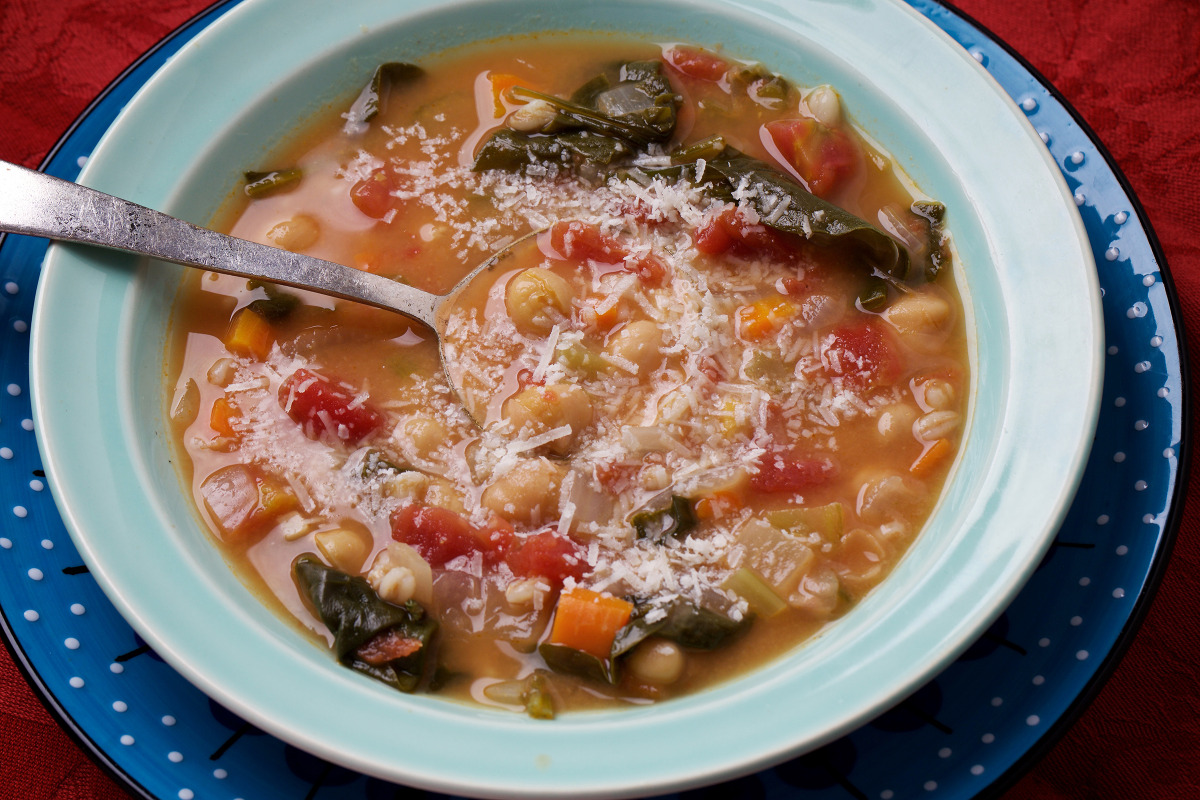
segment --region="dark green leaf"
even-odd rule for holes
[[[928,224],[927,241],[927,263],[925,267],[925,275],[927,281],[934,281],[942,268],[949,263],[950,257],[945,235],[943,229],[943,224],[946,211],[944,204],[931,200],[916,200],[911,205],[911,211],[918,216],[922,217]]]
[[[867,284],[860,292],[857,299],[857,303],[862,309],[873,312],[882,311],[888,304],[888,283],[880,278],[873,277],[868,280]]]
[[[679,496],[672,496],[670,505],[664,509],[642,512],[633,516],[629,523],[635,528],[638,538],[648,538],[656,542],[661,541],[669,536],[682,537],[695,528],[697,521],[691,501]]]
[[[701,159],[706,161],[720,157],[727,148],[727,143],[722,135],[713,135],[675,151],[671,155],[672,164],[686,164],[693,163]]]
[[[578,676],[615,685],[617,681],[616,663],[612,660],[600,659],[593,655],[564,645],[545,642],[539,645],[538,651],[549,667],[556,672]]]
[[[360,468],[360,477],[366,481],[384,472],[398,474],[407,470],[390,461],[382,451],[372,447],[364,454]]]
[[[710,650],[718,648],[753,622],[751,617],[736,620],[718,611],[700,607],[686,600],[678,599],[665,606],[647,604],[637,606],[630,622],[618,633],[613,646],[613,659],[628,652],[649,636],[659,636],[674,641],[683,646],[697,649]],[[646,619],[650,612],[661,607],[665,614],[651,622]]]
[[[292,188],[303,178],[303,171],[297,167],[288,169],[271,171],[246,171],[244,175],[246,182],[244,189],[246,195],[252,198],[257,199]]]
[[[366,86],[362,89],[346,115],[346,131],[351,132],[358,132],[383,109],[388,92],[394,87],[417,80],[424,75],[424,70],[416,65],[400,62],[387,62],[378,66]]]
[[[578,162],[604,166],[631,153],[631,149],[621,140],[584,131],[548,135],[524,133],[502,128],[492,135],[481,148],[472,167],[475,172],[494,169],[515,172],[534,164],[550,163],[574,167]]]
[[[437,628],[437,622],[429,617],[418,603],[411,601],[401,606],[383,600],[363,578],[349,575],[325,566],[314,554],[302,554],[293,563],[293,574],[299,588],[334,637],[333,650],[338,661],[352,669],[371,676],[405,692],[414,690],[423,676],[430,643]],[[391,631],[403,638],[418,640],[422,645],[415,653],[381,664],[368,663],[358,656],[359,649],[377,636]]]

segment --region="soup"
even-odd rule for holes
[[[353,103],[315,124],[248,180],[222,222],[232,234],[329,259],[442,294],[491,253],[533,232],[455,306],[445,341],[449,383],[432,332],[390,312],[208,273],[185,288],[177,315],[172,416],[198,508],[229,560],[267,601],[329,643],[340,662],[404,691],[429,691],[549,718],[561,710],[653,702],[687,693],[761,665],[849,610],[892,569],[934,507],[958,447],[969,377],[963,325],[941,205],[918,194],[889,157],[856,130],[832,87],[802,88],[758,65],[686,45],[647,45],[548,36],[452,54],[429,64],[382,64]]]

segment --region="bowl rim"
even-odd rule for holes
[[[227,681],[228,671],[197,660],[196,644],[163,627],[158,610],[147,606],[146,592],[130,584],[129,566],[115,562],[124,554],[110,551],[90,501],[97,467],[129,466],[118,452],[84,468],[72,463],[80,424],[65,424],[64,416],[79,413],[79,406],[61,402],[63,337],[56,331],[69,313],[75,326],[113,333],[124,343],[136,336],[132,320],[139,296],[129,273],[90,283],[102,293],[102,307],[93,313],[68,308],[80,290],[70,285],[105,259],[73,248],[55,247],[49,252],[35,306],[30,370],[36,429],[51,488],[81,554],[117,608],[162,656],[209,694],[259,726],[303,748],[368,773],[434,789],[489,796],[614,796],[679,788],[756,769],[797,751],[797,740],[784,719],[771,720],[772,743],[731,749],[729,755],[667,770],[588,775],[586,784],[536,759],[497,779],[395,763],[393,754],[329,742],[308,722],[255,705],[255,694],[274,695],[270,680],[248,680],[235,691]],[[1073,421],[1074,449],[1055,461],[1069,476],[1051,502],[1045,504],[1041,535],[1010,558],[1005,582],[993,588],[968,624],[938,617],[939,636],[913,638],[937,652],[918,669],[908,669],[901,685],[856,706],[818,736],[809,735],[802,746],[815,747],[869,718],[930,677],[963,648],[1001,611],[1035,566],[1066,511],[1082,473],[1099,404],[1102,338],[1099,292],[1088,242],[1062,177],[1020,111],[993,82],[994,96],[1008,112],[997,124],[1024,137],[1019,148],[1029,164],[1042,163],[1042,181],[1058,193],[1048,212],[1065,225],[1062,245],[1080,257],[1085,295],[1077,311],[1092,323],[1078,370],[1088,384],[1079,391],[1086,411]],[[149,204],[171,204],[172,197],[114,172],[105,162],[138,140],[139,117],[169,94],[225,40],[277,9],[296,7],[284,0],[247,0],[178,54],[138,94],[97,147],[79,181]],[[470,724],[475,745],[507,738],[533,739],[552,759],[563,757],[550,746],[585,747],[598,732],[623,730],[631,712],[574,714],[553,722],[553,732],[538,730],[522,721],[424,698],[406,698],[389,710],[436,726]],[[868,0],[838,18],[854,19],[872,9],[903,30],[932,36],[925,43],[944,58],[951,74],[967,73],[990,84],[991,78],[936,27],[897,0]],[[721,690],[664,705],[660,714],[638,716],[643,735],[666,735],[677,726],[702,726],[716,714],[734,713],[742,699],[725,684]],[[114,413],[132,431],[128,398],[121,399],[122,388],[95,368],[81,377],[112,394],[88,415],[102,425]],[[377,689],[345,675],[336,675],[337,696],[365,704],[379,701]],[[786,688],[794,670],[774,666],[755,673],[758,694]],[[298,661],[299,684],[330,680],[327,659],[312,657]],[[248,630],[261,629],[258,619],[227,602],[215,602],[220,616]],[[295,649],[273,628],[263,654],[295,658]],[[757,15],[764,4],[734,0],[702,6]],[[1020,475],[997,475],[993,484],[1009,498]],[[413,14],[433,10],[434,0],[409,0],[404,7]],[[105,356],[115,366],[131,369],[124,350]],[[822,6],[814,0],[770,13],[799,15],[802,6]],[[146,498],[156,519],[170,517],[153,498]],[[210,581],[195,590],[219,594],[223,587]],[[119,438],[92,439],[93,444],[111,449]],[[846,39],[835,44],[844,48],[858,35],[842,32]],[[1009,452],[1014,464],[1024,464],[1020,453]],[[805,24],[806,34],[825,29]],[[876,603],[870,613],[885,614]],[[606,759],[620,752],[610,747]],[[351,0],[351,8],[367,4]]]

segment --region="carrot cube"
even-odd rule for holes
[[[237,312],[232,319],[224,341],[227,348],[232,352],[238,355],[255,357],[261,360],[269,355],[274,339],[274,335],[271,324],[263,317],[248,307],[244,307]]]
[[[623,599],[581,588],[575,588],[560,595],[548,642],[585,652],[602,659],[609,659],[616,635],[630,620],[634,607],[631,603]]]

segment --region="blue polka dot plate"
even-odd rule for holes
[[[1074,196],[1095,257],[1107,350],[1099,427],[1079,490],[1028,585],[975,643],[898,705],[808,754],[710,791],[716,796],[777,797],[845,797],[972,796],[997,786],[1072,713],[1072,707],[1095,683],[1137,618],[1177,524],[1179,473],[1185,455],[1180,344],[1168,276],[1134,200],[1101,151],[1052,91],[987,35],[938,4],[915,2],[914,7],[943,29],[998,80],[1045,143]],[[5,340],[0,408],[0,508],[10,509],[0,537],[0,602],[10,643],[36,686],[101,761],[136,792],[155,797],[394,797],[403,790],[306,752],[311,751],[263,733],[273,721],[236,715],[208,697],[224,697],[221,685],[199,690],[161,659],[162,643],[148,646],[110,603],[69,538],[48,492],[33,438],[26,361],[31,304],[45,244],[11,236],[0,247],[5,292],[0,307]],[[225,4],[194,21],[142,61],[100,99],[47,162],[46,170],[70,179],[126,101],[167,59],[235,4]],[[179,625],[205,626],[204,612],[180,614]],[[137,379],[150,387],[162,377],[148,374]],[[109,331],[113,337],[136,335],[137,329]],[[111,409],[117,417],[131,414],[128,406]],[[463,784],[462,791],[491,791]]]

